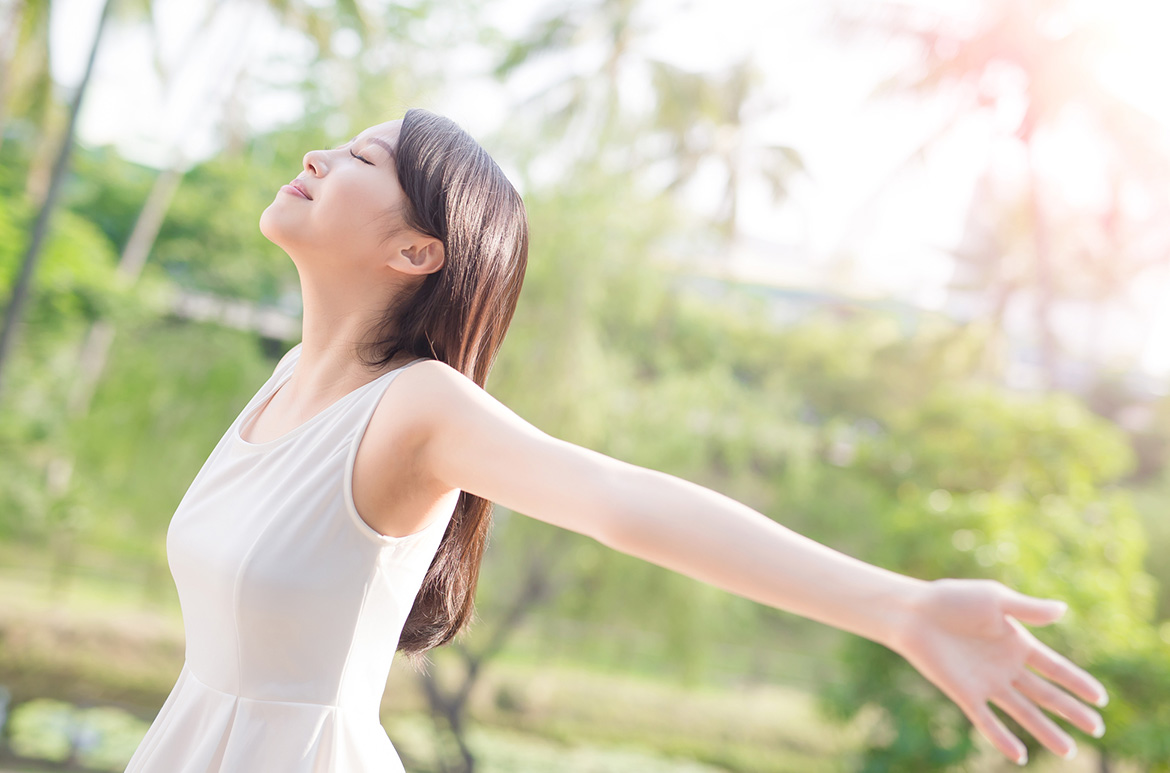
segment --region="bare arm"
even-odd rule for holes
[[[743,504],[724,495],[672,475],[630,465],[615,486],[617,520],[609,544],[613,548],[769,606],[779,608],[890,646],[928,582],[898,574],[850,557],[791,530]]]
[[[1028,680],[1027,664],[1090,701],[1105,693],[1099,682],[1031,636],[1017,621],[1043,625],[1058,618],[1060,610],[987,580],[923,581],[867,564],[796,533],[731,498],[668,474],[638,467],[552,437],[532,426],[453,369],[438,363],[425,363],[411,370],[422,371],[413,382],[425,439],[420,453],[422,469],[439,480],[536,519],[593,537],[603,544],[747,598],[863,636],[899,652],[965,711],[976,727],[1006,755],[1016,760],[1024,748],[985,705],[991,699],[1059,755],[1076,746],[1070,737],[1031,703],[1039,703],[1091,732],[1101,717],[1068,695]]]

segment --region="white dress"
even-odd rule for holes
[[[379,534],[359,516],[352,499],[352,470],[357,447],[384,390],[409,363],[356,389],[286,435],[264,443],[245,442],[239,433],[291,374],[300,354],[301,344],[291,349],[219,441],[179,504],[167,531],[167,557],[180,599],[186,637],[185,662],[173,688],[125,770],[134,773],[404,773],[402,762],[380,723],[379,708],[399,636],[451,516],[439,516],[420,531],[400,538]]]

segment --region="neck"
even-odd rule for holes
[[[296,367],[286,387],[295,396],[308,401],[350,391],[380,375],[366,367],[359,359],[360,346],[365,343],[369,328],[381,319],[389,302],[384,288],[370,287],[355,291],[354,287],[325,286],[302,280],[303,316],[302,323],[302,348]],[[387,371],[400,364],[397,357],[381,371]]]

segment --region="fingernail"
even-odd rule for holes
[[[1026,764],[1028,760],[1028,756],[1026,750],[1021,753],[1021,755],[1017,760],[1017,764],[1022,766]]]
[[[1108,694],[1103,692],[1100,698],[1096,702],[1097,707],[1103,707],[1107,706],[1109,702],[1109,698]]]
[[[1100,738],[1104,735],[1105,731],[1105,726],[1102,720],[1098,718],[1096,721],[1094,729],[1091,734],[1096,738]]]
[[[1076,757],[1077,753],[1077,748],[1075,744],[1063,756],[1066,760],[1070,760]]]

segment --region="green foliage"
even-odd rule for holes
[[[502,399],[546,431],[640,465],[667,471],[723,490],[800,531],[866,560],[918,577],[992,577],[1029,594],[1067,599],[1072,609],[1060,626],[1037,632],[1040,638],[1090,669],[1149,628],[1155,585],[1143,571],[1144,533],[1126,494],[1111,487],[1131,468],[1132,454],[1122,433],[1067,395],[1028,397],[973,380],[985,342],[978,331],[960,329],[942,320],[861,311],[843,322],[817,317],[779,331],[748,296],[731,291],[722,303],[690,294],[643,258],[655,249],[647,208],[632,200],[631,187],[584,180],[569,194],[530,203],[534,227],[533,260],[517,320],[494,382]],[[777,634],[780,615],[581,539],[557,563],[570,581],[539,629],[553,642],[561,620],[577,620],[569,643],[539,653],[669,673],[693,680],[711,678],[722,647],[734,639],[762,642]],[[964,762],[976,749],[967,717],[895,654],[856,636],[842,646],[845,681],[827,690],[824,707],[847,719],[875,703],[888,714],[885,734],[876,733],[859,765],[866,770],[944,769]],[[535,549],[543,526],[504,515],[495,543],[501,556]],[[510,576],[490,556],[481,601],[489,607]]]
[[[1160,476],[1134,488],[1132,494],[1136,508],[1141,515],[1145,531],[1150,548],[1147,569],[1158,581],[1160,591],[1156,619],[1170,622],[1170,561],[1159,560],[1170,546],[1170,520],[1167,503],[1170,502],[1170,469],[1162,471]],[[1170,431],[1165,435],[1170,438]]]
[[[1119,701],[1112,701],[1103,714],[1110,728],[1098,744],[1113,756],[1143,761],[1149,771],[1170,772],[1170,737],[1165,730],[1170,724],[1170,655],[1170,623],[1162,623],[1158,630],[1146,629],[1137,632],[1131,640],[1104,655],[1095,666],[1094,673],[1113,688],[1113,695],[1125,696]]]
[[[746,342],[761,328],[732,307],[718,307],[678,292],[675,276],[651,263],[668,228],[677,225],[661,201],[640,196],[628,179],[584,171],[570,188],[528,195],[533,237],[528,273],[513,327],[488,387],[503,401],[546,432],[621,459],[713,485],[763,503],[774,494],[759,475],[811,453],[812,445],[794,417],[798,402],[788,393],[769,393],[766,378],[750,384],[738,377],[739,370],[751,370],[758,356]],[[586,540],[573,537],[556,563],[568,585],[539,625],[550,631],[557,618],[581,621],[571,655],[620,666],[670,672],[695,681],[720,669],[719,643],[741,640],[774,612]],[[500,514],[482,585],[481,605],[488,610],[518,581],[521,567],[506,557],[533,553],[544,543],[548,526]]]
[[[105,235],[89,221],[65,210],[54,217],[52,230],[36,270],[33,295],[24,321],[33,336],[45,336],[54,341],[67,334],[77,325],[115,313],[122,305],[135,303],[133,297],[118,288],[114,276],[116,253]],[[18,199],[0,200],[0,292],[7,299],[16,280],[27,243],[26,231],[33,214],[25,202]]]
[[[9,743],[15,753],[23,756],[63,762],[69,757],[71,746],[69,734],[72,706],[65,702],[51,699],[40,699],[27,702],[14,711],[9,724]]]
[[[58,213],[36,273],[20,342],[15,351],[13,365],[6,370],[4,399],[0,406],[0,466],[6,473],[0,480],[0,534],[24,533],[38,517],[43,518],[49,508],[44,485],[48,460],[62,448],[64,427],[62,420],[65,396],[75,368],[78,339],[90,322],[102,315],[134,314],[138,302],[116,284],[114,275],[115,253],[105,236],[89,222],[67,211]],[[27,241],[23,232],[29,209],[21,202],[12,199],[0,203],[0,296],[9,297]]]
[[[79,709],[63,701],[48,699],[35,699],[21,704],[14,709],[8,726],[9,742],[13,752],[23,757],[61,763],[70,759],[72,750],[77,750],[73,760],[91,770],[123,771],[146,731],[146,724],[140,719],[118,708],[103,706]]]
[[[881,541],[859,553],[862,559],[920,578],[988,577],[1033,596],[1066,599],[1071,608],[1059,624],[1035,630],[1038,638],[1100,676],[1116,696],[1123,691],[1096,668],[1150,632],[1156,584],[1142,569],[1146,546],[1141,525],[1127,495],[1110,485],[1129,470],[1133,458],[1122,434],[1068,395],[1021,396],[991,386],[937,379],[919,370],[919,375],[930,387],[910,404],[889,403],[864,436],[859,436],[853,467],[856,475],[872,478],[889,495],[876,499],[866,517],[877,521]],[[947,698],[919,677],[907,663],[879,644],[855,637],[845,642],[841,652],[847,680],[824,695],[824,708],[835,716],[849,718],[869,702],[882,706],[888,717],[887,733],[875,735],[861,765],[864,770],[942,769],[961,763],[974,748],[964,737],[975,731]],[[1006,723],[1035,752],[1038,742],[1004,714]],[[1112,734],[1119,719],[1104,712]]]
[[[297,290],[296,272],[287,255],[263,236],[258,225],[260,215],[276,196],[279,188],[301,172],[300,155],[294,159],[283,153],[271,156],[272,148],[257,148],[241,156],[224,156],[201,165],[189,172],[176,193],[147,268],[156,275],[163,274],[186,289],[274,304]]]
[[[953,703],[931,700],[919,675],[904,668],[902,658],[888,649],[876,646],[863,653],[870,670],[851,674],[848,681],[828,685],[820,696],[822,708],[826,716],[842,721],[852,720],[860,710],[856,701],[880,694],[883,716],[852,769],[864,773],[893,773],[910,770],[944,770],[965,761],[975,750],[972,736],[964,729],[965,718]]]
[[[721,84],[704,74],[658,69],[656,127],[623,111],[611,81],[640,31],[627,25],[637,4],[605,2],[602,34],[570,7],[520,43],[505,45],[500,73],[586,37],[604,49],[609,66],[568,80],[570,109],[546,113],[539,126],[549,136],[568,126],[605,127],[555,186],[525,190],[533,240],[521,304],[488,389],[521,415],[551,435],[721,490],[802,533],[868,561],[919,577],[992,577],[1026,593],[1070,601],[1066,618],[1036,635],[1104,679],[1114,696],[1104,740],[1077,739],[1153,765],[1167,766],[1168,628],[1154,628],[1155,582],[1143,572],[1145,533],[1122,482],[1134,464],[1129,444],[1117,429],[1068,396],[1025,397],[973,379],[988,345],[983,333],[911,310],[866,310],[846,301],[782,328],[751,288],[730,286],[716,299],[656,260],[710,239],[709,222],[679,216],[676,201],[642,193],[643,177],[619,171],[659,163],[676,186],[712,160],[733,180],[762,171],[777,195],[801,164],[785,147],[741,167],[703,138],[739,133],[750,66],[737,67]],[[330,55],[338,28],[358,30],[367,46],[348,63],[341,53],[316,62],[299,89],[310,110],[304,128],[234,140],[220,157],[191,169],[179,188],[142,277],[132,291],[120,288],[113,267],[155,174],[102,149],[80,153],[36,281],[27,327],[0,408],[0,536],[38,542],[63,533],[125,559],[164,567],[165,531],[178,500],[226,426],[269,373],[279,341],[169,317],[158,299],[172,287],[296,307],[297,275],[287,256],[260,234],[256,221],[281,185],[299,173],[306,149],[333,146],[370,123],[396,117],[442,75],[438,42],[471,24],[473,4],[438,7],[426,2],[387,9],[382,30],[366,26],[358,3],[345,3],[341,19],[286,3],[291,23]],[[776,646],[786,642],[817,657],[814,625],[660,569],[572,533],[556,540],[545,524],[499,511],[478,600],[485,619],[507,606],[532,556],[547,557],[563,590],[529,627],[528,653],[704,681],[812,671]],[[841,678],[824,689],[825,711],[843,722],[876,705],[884,715],[857,766],[866,771],[943,769],[964,763],[976,747],[967,718],[892,651],[854,636],[840,649]],[[0,159],[0,290],[13,282],[31,209],[22,198],[36,138],[25,121],[7,133]],[[64,409],[84,331],[97,318],[115,322],[119,333],[88,416],[68,421]],[[533,125],[514,120],[500,140],[527,179],[534,158]],[[1149,523],[1164,522],[1162,490],[1150,486],[1139,499]],[[735,226],[734,185],[727,189],[724,225]],[[757,761],[741,750],[726,753],[748,769]],[[1148,441],[1164,444],[1170,422],[1161,423]],[[50,495],[52,478],[66,478],[64,490]],[[636,756],[621,762],[645,770],[648,761]]]
[[[165,532],[179,499],[220,437],[258,387],[271,374],[273,366],[254,335],[209,325],[172,322],[123,330],[116,339],[107,371],[87,416],[70,426],[70,447],[77,464],[70,491],[85,508],[84,538],[89,544],[123,554],[164,561]]]
[[[126,244],[151,186],[158,172],[127,161],[110,146],[95,149],[77,148],[71,162],[73,172],[64,191],[65,204],[70,211],[100,228],[112,244],[120,248]]]

